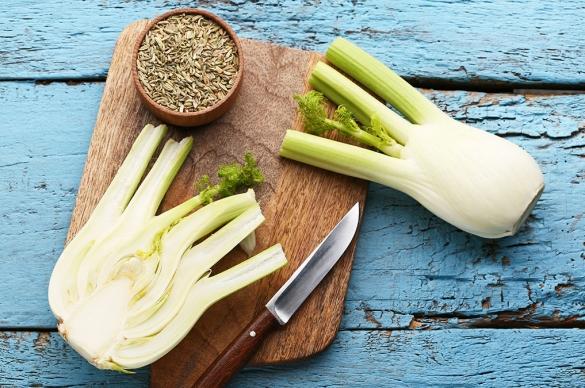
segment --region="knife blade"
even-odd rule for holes
[[[303,303],[329,272],[341,257],[353,239],[357,230],[359,222],[359,202],[352,207],[331,231],[309,255],[266,305],[266,309],[249,325],[234,340],[216,359],[193,386],[198,387],[220,387],[225,385],[237,371],[241,369],[254,354],[264,338],[273,330],[281,325],[285,325]]]
[[[282,325],[286,324],[296,311],[321,281],[343,254],[349,245],[353,238],[359,222],[359,203],[356,203],[297,269],[266,305],[266,307],[278,321]]]

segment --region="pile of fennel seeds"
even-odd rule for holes
[[[227,32],[219,25],[201,15],[179,14],[163,20],[154,25],[146,35],[139,49],[137,61],[137,67],[139,79],[147,95],[157,103],[169,109],[179,112],[197,112],[214,105],[225,97],[234,84],[239,65],[239,60],[236,45]]]

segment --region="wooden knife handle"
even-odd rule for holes
[[[216,359],[207,369],[193,386],[199,388],[222,387],[226,385],[229,381],[240,369],[244,367],[254,354],[265,337],[279,325],[275,317],[266,309],[254,320],[254,321],[241,332],[236,338]]]

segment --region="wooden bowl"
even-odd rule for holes
[[[150,111],[158,118],[165,123],[186,127],[198,126],[206,124],[218,118],[226,112],[235,102],[237,94],[240,88],[243,74],[243,52],[240,41],[231,27],[222,19],[210,12],[201,9],[187,8],[182,9],[178,9],[167,12],[153,19],[139,36],[134,48],[132,58],[132,78],[141,99]],[[139,49],[146,35],[155,24],[167,18],[179,14],[190,14],[201,15],[219,25],[226,31],[235,44],[239,60],[238,70],[232,87],[224,98],[213,105],[197,112],[179,112],[172,110],[157,103],[147,94],[140,81],[138,75],[137,62]]]

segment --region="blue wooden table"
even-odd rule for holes
[[[485,385],[585,386],[585,249],[585,93],[585,6],[578,0],[560,2],[522,1],[412,1],[390,2],[379,0],[330,1],[231,1],[202,1],[198,4],[229,20],[241,35],[307,49],[323,50],[336,35],[346,36],[372,52],[416,85],[453,116],[500,135],[524,147],[538,160],[545,174],[546,189],[524,229],[515,237],[495,241],[472,237],[442,222],[403,194],[371,184],[341,329],[332,347],[312,359],[291,365],[246,369],[236,377],[235,386]],[[0,317],[0,386],[146,385],[150,377],[147,368],[131,376],[96,370],[73,352],[54,331],[55,323],[47,305],[46,290],[52,266],[62,249],[114,42],[124,26],[136,19],[149,18],[173,7],[198,5],[187,1],[129,1],[4,0],[0,9]]]

